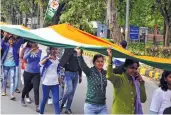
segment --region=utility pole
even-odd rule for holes
[[[126,19],[125,32],[125,39],[128,43],[129,37],[129,33],[128,35],[129,31],[129,0],[127,0],[126,3]]]

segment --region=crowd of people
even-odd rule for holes
[[[75,48],[66,49],[60,59],[57,55],[60,49],[53,47],[49,47],[48,51],[46,56],[42,58],[42,51],[39,47],[37,43],[29,41],[25,41],[24,39],[5,32],[1,31],[1,52],[2,88],[1,96],[6,96],[7,92],[5,91],[9,83],[10,85],[10,100],[15,100],[15,92],[20,93],[18,88],[19,80],[19,76],[21,76],[21,80],[23,87],[21,95],[21,104],[24,108],[27,106],[26,102],[31,103],[32,101],[29,95],[30,92],[33,88],[34,94],[35,110],[41,114],[44,114],[45,107],[48,100],[52,97],[54,108],[55,114],[61,114],[65,106],[65,114],[72,114],[71,106],[73,99],[77,86],[77,84],[82,82],[82,70],[85,74],[87,79],[87,90],[85,102],[84,107],[84,114],[108,114],[106,102],[106,94],[107,82],[108,80],[113,84],[114,92],[113,91],[114,96],[112,108],[112,114],[143,114],[143,111],[141,103],[145,103],[147,99],[145,84],[145,82],[139,73],[138,69],[140,65],[138,61],[130,59],[125,59],[125,62],[117,64],[117,67],[113,68],[113,64],[112,57],[116,57],[112,53],[111,47],[107,49],[107,53],[109,58],[106,70],[104,67],[104,56],[100,54],[96,54],[93,58],[93,67],[89,67],[84,60],[83,55],[82,57],[83,51],[79,47]],[[164,71],[160,81],[160,86],[154,93],[149,111],[154,114],[171,114],[171,71]],[[42,88],[42,98],[39,105],[39,89],[40,83]],[[120,44],[122,48],[126,48],[127,44],[124,40]],[[66,88],[66,90],[63,95],[64,85]],[[118,61],[114,61],[114,63],[118,63]]]

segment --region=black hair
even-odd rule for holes
[[[104,56],[100,54],[96,54],[93,58],[93,65],[98,58],[103,58],[104,60]]]
[[[125,50],[127,46],[127,42],[124,40],[123,39],[120,43],[121,47],[122,46]]]
[[[25,47],[28,48],[26,47],[30,47],[32,46],[28,44],[32,42],[29,41],[27,42]]]
[[[49,47],[46,49],[47,55],[50,55],[52,49],[56,47]]]
[[[4,33],[3,29],[2,31],[1,29],[1,39],[5,36],[3,35]]]
[[[50,51],[54,48],[56,47],[49,47],[49,51]]]
[[[160,86],[163,91],[167,91],[168,89],[167,81],[164,79],[167,78],[171,73],[171,71],[164,71],[162,74],[162,76],[160,80],[160,83],[159,88]]]
[[[8,41],[11,39],[15,40],[15,37],[11,35],[10,37],[9,35]]]
[[[135,63],[137,63],[139,68],[139,62],[135,60],[130,59],[126,59],[124,65],[124,67],[127,67],[134,64]]]

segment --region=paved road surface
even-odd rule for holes
[[[34,103],[30,104],[26,107],[22,107],[20,104],[21,94],[16,94],[16,101],[11,101],[9,100],[9,96],[3,97],[1,97],[1,113],[4,114],[36,114],[35,109]],[[87,85],[87,81],[85,75],[83,75],[83,81],[82,83],[78,85],[74,98],[72,106],[72,108],[71,108],[74,114],[83,114],[83,110],[85,98]],[[157,87],[157,82],[149,80],[148,78],[144,77],[145,82],[146,81],[145,85],[147,94],[147,100],[145,104],[143,104],[143,107],[144,113],[148,114],[149,113],[149,109],[153,92],[158,86]],[[113,87],[111,83],[109,82],[108,81],[107,92],[107,102],[108,112],[111,113],[111,109],[113,100]],[[51,114],[55,113],[53,111],[53,105],[46,105],[46,108],[45,113]],[[88,65],[93,65],[88,57],[85,57],[86,62],[87,60]],[[33,101],[34,98],[33,95],[33,90],[32,92],[31,90],[30,95]],[[40,101],[41,99],[42,94],[41,90],[41,86],[40,88]],[[19,88],[21,91],[22,87],[21,84]],[[45,51],[44,54],[42,55],[45,55]],[[8,91],[9,93],[9,90]]]

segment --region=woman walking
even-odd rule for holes
[[[93,61],[94,66],[90,68],[86,65],[82,56],[81,50],[78,48],[76,48],[77,53],[80,66],[82,70],[83,70],[87,77],[88,86],[87,90],[86,99],[84,106],[84,113],[87,114],[107,114],[106,97],[106,90],[107,84],[106,73],[104,69],[103,71],[104,61],[104,57],[102,55],[98,54],[94,56]]]
[[[22,91],[21,103],[24,107],[26,106],[24,98],[25,98],[26,94],[28,94],[32,88],[33,86],[34,90],[34,96],[36,108],[36,111],[39,112],[39,93],[40,77],[40,66],[39,64],[42,52],[43,51],[39,49],[37,43],[32,43],[31,46],[31,48],[29,48],[25,51],[23,59],[27,61],[26,67],[24,73],[24,87]]]
[[[44,57],[44,58],[40,63],[40,65],[43,65],[42,74],[41,73],[42,80],[42,84],[43,98],[41,102],[40,109],[40,114],[44,114],[44,109],[46,104],[49,97],[50,90],[51,92],[53,97],[53,101],[55,112],[55,114],[60,114],[59,96],[59,85],[61,81],[60,76],[62,72],[60,70],[59,62],[59,58],[57,56],[58,50],[57,48],[53,48],[51,47],[49,48],[50,52],[49,56]]]
[[[162,75],[162,78],[160,80],[160,88],[156,89],[153,95],[151,105],[150,110],[152,114],[163,114],[163,113],[165,109],[170,107],[171,105],[171,71],[164,71]]]
[[[10,92],[11,98],[9,99],[14,100],[15,100],[14,92],[15,90],[15,76],[16,78],[15,74],[16,66],[20,65],[19,64],[19,60],[18,57],[17,52],[21,45],[24,41],[23,39],[19,39],[18,41],[14,43],[15,37],[11,35],[10,37],[9,35],[9,39],[8,42],[5,42],[6,37],[2,40],[1,44],[2,48],[4,51],[3,57],[2,58],[3,72],[2,89],[2,96],[6,96],[6,89],[7,85],[8,75],[10,76]]]
[[[26,60],[23,59],[25,51],[28,49],[32,48],[31,47],[32,42],[29,41],[25,44],[24,45],[26,46],[22,47],[21,47],[19,56],[21,67],[21,82],[23,86],[24,84],[24,78],[23,74],[26,66]],[[31,103],[31,100],[29,96],[29,92],[27,95],[26,93],[26,97],[25,100],[27,103]],[[30,88],[30,90],[31,90],[31,89]]]
[[[114,74],[112,70],[112,54],[111,49],[108,49],[107,51],[109,56],[109,60],[107,70],[107,79],[111,81],[113,85],[114,89],[114,94],[115,98],[114,98],[112,110],[112,114],[143,114],[141,102],[144,103],[146,100],[146,93],[144,83],[144,81],[140,75],[137,71],[140,63],[134,60],[128,59],[127,58],[124,64],[124,72],[121,74]]]

